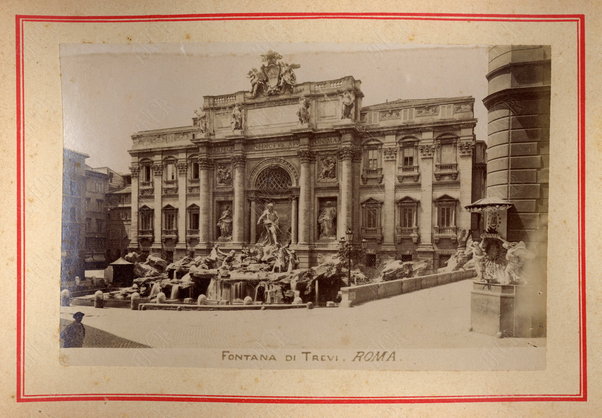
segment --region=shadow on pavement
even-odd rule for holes
[[[86,348],[150,348],[149,346],[132,341],[98,329],[85,324],[84,324],[86,332],[83,347]],[[60,323],[61,331],[72,322],[61,318]]]

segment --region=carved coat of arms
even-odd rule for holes
[[[297,64],[291,64],[281,61],[282,57],[279,53],[270,50],[265,54],[261,56],[264,63],[259,69],[255,68],[249,71],[248,76],[251,83],[251,96],[254,98],[263,95],[267,96],[280,94],[288,92],[291,94],[296,83],[296,77],[293,70],[301,67]]]

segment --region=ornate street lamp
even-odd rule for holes
[[[346,232],[344,237],[341,237],[339,241],[339,256],[341,260],[347,264],[348,270],[348,282],[351,286],[351,272],[352,262],[362,258],[365,252],[367,241],[363,238],[361,242],[361,246],[357,248],[353,241],[353,231],[349,228]],[[353,285],[358,285],[355,281]]]

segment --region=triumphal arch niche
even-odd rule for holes
[[[352,232],[355,242],[364,242],[366,251],[373,259],[382,254],[431,259],[453,252],[457,245],[456,234],[459,228],[470,228],[470,216],[462,210],[471,200],[474,136],[473,99],[469,97],[423,100],[397,100],[362,108],[361,82],[350,75],[334,80],[298,83],[295,72],[301,65],[287,62],[278,52],[267,51],[257,68],[240,70],[249,78],[249,90],[214,96],[205,96],[203,103],[194,113],[192,126],[139,132],[132,136],[132,218],[131,247],[143,251],[180,255],[193,250],[197,255],[205,254],[217,243],[223,248],[239,249],[245,246],[277,242],[295,249],[302,267],[316,264],[320,255],[337,253],[341,238]],[[447,199],[440,215],[433,207],[436,198],[444,195]]]

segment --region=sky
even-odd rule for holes
[[[475,116],[478,120],[475,132],[478,140],[486,140],[487,112],[481,100],[487,95],[487,46],[420,46],[357,44],[276,44],[215,43],[211,44],[62,44],[60,54],[63,111],[64,147],[89,154],[87,164],[93,167],[107,166],[119,172],[129,172],[131,135],[138,131],[191,125],[194,110],[202,106],[203,96],[226,94],[251,89],[247,74],[250,69],[261,65],[261,55],[271,48],[283,55],[283,61],[301,65],[295,72],[298,83],[335,79],[350,75],[362,81],[363,105],[381,103],[387,100],[464,96],[473,96],[475,100]]]

